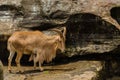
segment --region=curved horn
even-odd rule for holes
[[[64,38],[65,41],[66,39],[66,27],[62,27],[62,30],[54,28],[55,29],[49,29],[52,31],[56,31],[60,36]]]
[[[51,31],[55,31],[59,34],[62,35],[61,31],[57,29],[50,29]]]

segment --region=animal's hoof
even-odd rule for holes
[[[13,71],[9,70],[8,69],[9,73],[13,73],[11,72]]]
[[[22,73],[25,71],[22,70],[18,72]]]
[[[40,71],[44,71],[44,69],[42,68],[40,68]]]
[[[36,67],[34,67],[33,70],[36,70]]]
[[[25,71],[19,71],[16,73],[21,74],[25,73],[23,72]]]
[[[18,73],[24,73],[24,70],[20,70],[22,69],[18,70]]]
[[[11,70],[11,68],[8,68],[9,73],[13,72]]]

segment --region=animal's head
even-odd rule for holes
[[[63,27],[63,29],[59,31],[57,30],[54,31],[58,32],[59,36],[58,34],[57,41],[57,49],[60,49],[63,53],[65,49],[65,45],[66,35],[66,27]]]

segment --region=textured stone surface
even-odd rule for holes
[[[5,76],[6,76],[4,80],[40,80],[38,79],[45,80],[49,80],[47,79],[52,80],[99,80],[97,79],[102,80],[104,79],[100,76],[103,69],[103,65],[104,66],[101,62],[97,61],[77,61],[77,62],[66,64],[59,65],[49,66],[45,66],[45,71],[41,72],[40,72],[37,70],[33,71],[31,67],[24,67],[22,68],[26,71],[25,72],[24,74],[14,74],[16,73],[11,74],[6,71],[6,66],[5,69]],[[14,68],[13,68],[15,72],[16,70],[15,66]]]
[[[103,40],[100,44],[93,43],[90,43],[85,46],[84,47],[84,43],[82,47],[78,45],[79,46],[76,46],[72,47],[74,46],[68,47],[67,46],[66,53],[65,54],[70,57],[73,56],[77,55],[81,55],[95,53],[99,53],[99,54],[103,53],[107,53],[115,50],[116,48],[117,50],[117,46],[118,47],[120,43],[120,39],[115,39],[111,41],[111,39],[104,42]],[[108,43],[105,43],[106,42]]]
[[[33,19],[34,20],[33,22],[34,24],[36,19],[37,21],[36,25],[37,24],[40,25],[42,23],[61,24],[63,24],[67,22],[68,18],[72,15],[82,13],[89,13],[99,16],[104,20],[108,22],[109,22],[114,25],[119,29],[120,29],[120,25],[110,16],[110,10],[114,7],[119,7],[120,5],[120,1],[118,0],[96,0],[98,1],[94,0],[59,0],[61,1],[57,0],[32,0],[31,2],[28,0],[11,0],[13,1],[7,0],[1,0],[0,3],[2,5],[15,5],[15,7],[20,6],[22,6],[24,10],[23,9],[24,14],[29,14],[29,18],[24,18],[26,19],[22,22],[27,23],[29,22],[24,22],[24,21],[31,20],[31,23]],[[31,27],[30,25],[26,27]]]
[[[8,35],[17,30],[28,30],[31,28],[41,29],[40,30],[46,29],[60,25],[66,25],[67,29],[66,53],[68,56],[81,55],[93,53],[105,53],[112,51],[118,47],[120,43],[119,37],[120,33],[119,28],[120,27],[116,20],[111,17],[110,10],[115,7],[119,7],[120,5],[120,0],[59,0],[30,0],[32,1],[26,0],[11,0],[13,1],[7,0],[0,0],[0,34],[2,35],[0,40],[4,40],[8,38],[3,36],[5,35],[9,36]],[[118,12],[119,14],[119,10],[117,10]]]
[[[119,19],[113,18],[114,16],[111,17],[111,13],[110,12],[112,8],[116,7],[120,7],[120,0],[30,0],[0,0],[0,41],[4,42],[0,42],[1,46],[0,53],[0,58],[3,60],[7,61],[8,56],[8,52],[6,50],[6,42],[3,40],[7,40],[7,39],[14,31],[19,30],[28,30],[34,28],[42,30],[61,25],[66,25],[67,29],[67,32],[66,51],[65,55],[69,56],[69,57],[77,55],[82,55],[94,53],[105,53],[112,52],[117,53],[113,51],[119,48],[118,47],[120,43],[120,36],[119,38],[120,33],[119,28],[120,30],[120,24],[119,26],[118,22],[120,23]],[[58,69],[59,65],[58,67],[54,66],[46,69],[46,71],[39,73],[39,71],[34,74],[30,73],[26,74],[9,74],[5,67],[5,80],[16,80],[20,79],[18,80],[35,80],[39,79],[48,80],[48,78],[52,80],[80,80],[95,80],[97,79],[99,75],[99,71],[101,71],[103,66],[101,66],[101,63],[97,62],[96,61],[94,66],[94,62],[85,61],[85,62],[80,61],[80,62],[68,64],[69,65],[62,65],[62,69],[66,67],[67,67],[67,70],[72,64],[72,69],[69,69],[72,71],[66,71],[66,69],[61,71],[61,68]],[[119,65],[115,63],[111,63],[112,67],[113,67],[113,71],[117,71],[116,68],[120,66]],[[115,16],[120,17],[119,14],[119,10],[118,8],[117,13],[118,14],[114,14]],[[23,69],[30,69],[31,71],[31,68],[26,67]],[[113,10],[113,12],[116,12],[116,11]],[[13,69],[16,70],[16,68]],[[35,28],[38,27],[40,28]]]

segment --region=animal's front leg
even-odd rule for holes
[[[43,71],[44,70],[42,66],[41,68],[41,62],[39,60],[39,65],[40,71]]]
[[[41,67],[41,65],[43,62],[43,58],[42,53],[41,55],[40,52],[36,53],[36,55],[34,55],[34,63],[36,67],[36,64],[39,60],[39,65],[40,71],[41,71],[45,70]]]
[[[13,57],[15,53],[16,52],[10,51],[10,54],[8,58],[8,71],[11,72],[11,64]]]
[[[36,59],[36,54],[31,54],[31,57],[30,55],[29,61],[32,61],[33,59],[34,65],[34,71],[36,68],[36,62],[37,64],[35,57]]]
[[[16,60],[17,67],[20,72],[24,72],[23,71],[21,68],[20,61],[22,57],[22,53],[21,52],[17,52],[17,56],[15,62]]]

